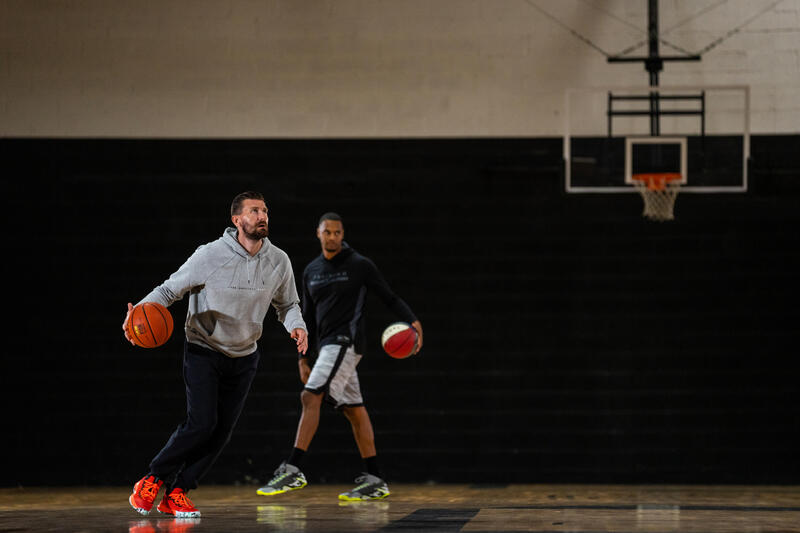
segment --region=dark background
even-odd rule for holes
[[[641,218],[642,200],[636,195],[567,195],[563,190],[561,139],[313,140],[180,140],[0,139],[10,253],[5,254],[7,314],[2,372],[5,422],[2,485],[128,484],[138,479],[184,414],[180,362],[186,300],[171,307],[178,329],[166,346],[148,351],[125,343],[121,330],[127,302],[135,302],[176,270],[198,245],[218,238],[229,223],[229,204],[234,195],[249,188],[264,192],[269,207],[271,240],[290,255],[297,276],[320,249],[313,232],[319,214],[332,209],[344,216],[347,242],[376,262],[394,288],[418,314],[425,328],[425,346],[419,357],[397,362],[380,352],[380,330],[394,319],[377,299],[368,302],[370,348],[360,366],[362,388],[375,425],[379,454],[389,482],[575,482],[800,483],[797,453],[800,416],[797,353],[800,136],[757,136],[752,139],[751,193],[678,195],[674,222],[656,223]],[[292,342],[272,312],[266,318],[260,370],[238,428],[206,483],[256,483],[265,479],[290,450],[299,413],[299,383]],[[327,409],[304,468],[311,482],[348,482],[361,470],[358,455],[345,418]]]

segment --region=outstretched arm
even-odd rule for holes
[[[273,296],[272,304],[276,311],[279,319],[290,334],[291,338],[296,341],[298,353],[305,354],[307,350],[308,346],[307,328],[302,316],[294,276],[289,262],[287,272],[277,290]],[[288,263],[288,256],[286,260]]]
[[[421,323],[417,318],[409,306],[398,296],[394,293],[376,266],[371,260],[367,260],[367,271],[366,282],[367,286],[370,290],[374,291],[389,309],[402,319],[410,323],[417,331],[419,338],[416,353],[422,348],[423,336]]]
[[[154,289],[139,302],[155,302],[167,307],[179,300],[191,289],[204,283],[200,276],[203,271],[202,264],[204,260],[204,246],[200,246],[187,260],[182,266],[165,281]],[[132,345],[136,345],[128,332],[128,325],[134,305],[128,301],[127,308],[127,313],[122,326],[125,337]]]

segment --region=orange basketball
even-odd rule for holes
[[[171,336],[173,329],[173,320],[171,314],[163,305],[153,302],[144,302],[134,307],[131,312],[127,326],[127,332],[136,345],[146,348],[154,348],[163,345]]]
[[[410,324],[403,322],[398,322],[390,325],[383,332],[381,341],[385,352],[390,356],[397,359],[402,359],[410,356],[416,351],[418,344],[418,333]]]

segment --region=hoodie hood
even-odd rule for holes
[[[346,259],[354,253],[354,251],[346,241],[342,241],[342,250],[338,253],[330,260],[326,259],[322,253],[320,255],[323,259],[337,265]]]
[[[238,229],[234,227],[227,227],[224,232],[222,239],[231,249],[235,253],[245,258],[257,257],[262,255],[266,255],[271,245],[271,243],[267,237],[263,238],[261,247],[255,256],[250,256],[246,249],[241,245],[237,239],[238,233]]]

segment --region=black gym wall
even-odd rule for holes
[[[754,136],[750,193],[721,195],[679,194],[673,223],[642,220],[638,195],[569,195],[563,192],[560,139],[276,140],[257,141],[0,139],[10,253],[5,254],[8,316],[3,362],[4,418],[8,419],[2,485],[127,484],[138,478],[184,414],[180,361],[185,300],[171,307],[178,329],[166,346],[148,351],[127,345],[120,330],[127,302],[135,302],[177,269],[198,245],[217,238],[228,224],[230,199],[244,189],[262,190],[269,204],[271,240],[291,256],[297,277],[319,251],[313,228],[320,213],[333,209],[344,216],[347,242],[376,261],[393,287],[418,314],[425,328],[425,347],[418,357],[396,362],[380,352],[379,331],[394,319],[377,300],[368,301],[370,347],[359,369],[384,468],[389,481],[494,483],[513,482],[629,482],[800,483],[796,448],[800,418],[796,355],[798,193],[800,136]],[[299,413],[299,383],[292,343],[270,312],[261,344],[265,356],[237,431],[205,483],[257,483],[283,459],[290,449]],[[310,482],[347,482],[359,472],[360,462],[347,423],[340,414],[327,410],[306,462]]]

